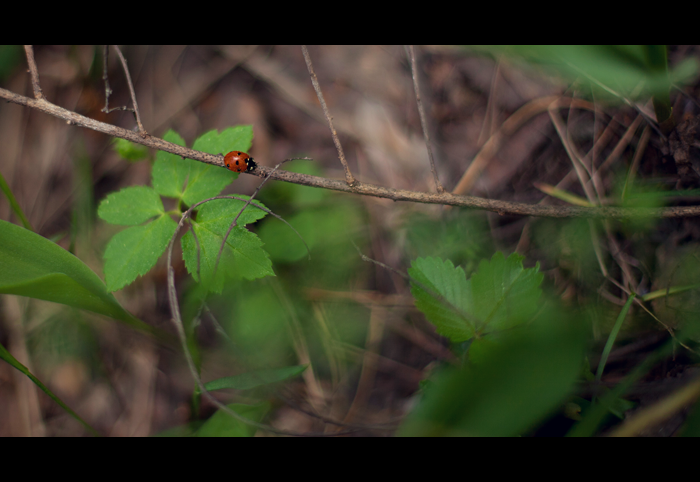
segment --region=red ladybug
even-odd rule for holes
[[[257,163],[255,163],[253,158],[246,153],[239,151],[232,151],[225,155],[224,160],[226,167],[230,170],[236,172],[249,172],[253,170],[257,167]]]

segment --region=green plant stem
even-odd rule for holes
[[[7,198],[13,211],[20,219],[24,227],[29,230],[34,231],[34,230],[30,223],[13,194],[10,188],[2,174],[0,172],[0,188],[3,192]]]

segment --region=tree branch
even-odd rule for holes
[[[354,186],[349,186],[346,182],[284,171],[277,171],[270,177],[277,180],[338,191],[402,201],[466,207],[496,212],[500,214],[562,218],[576,217],[621,219],[635,217],[689,217],[700,216],[700,206],[692,206],[657,208],[631,208],[609,207],[592,208],[573,206],[557,206],[537,205],[486,199],[477,197],[457,195],[449,193],[436,194],[390,188],[357,182]],[[141,144],[154,149],[161,150],[209,164],[224,167],[223,156],[205,153],[177,145],[149,135],[142,137],[139,133],[94,120],[50,103],[45,100],[28,98],[0,88],[0,97],[14,103],[32,108],[65,120],[70,124],[76,125]],[[273,170],[259,165],[251,174],[263,178]]]

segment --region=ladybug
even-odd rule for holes
[[[248,172],[253,171],[257,167],[257,163],[255,163],[253,158],[249,156],[249,154],[239,151],[232,151],[224,156],[224,161],[227,168],[232,171],[237,172]]]

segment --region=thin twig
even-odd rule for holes
[[[123,67],[127,81],[131,97],[140,136],[145,137],[149,135],[143,126],[141,120],[137,103],[136,96],[131,77],[127,66],[127,62],[117,45],[113,45],[116,52],[119,57]]]
[[[43,100],[46,99],[40,86],[39,79],[38,69],[34,57],[33,46],[29,45],[24,46],[28,64],[29,70],[31,77],[32,86],[35,98],[39,100]]]
[[[534,205],[522,203],[486,199],[478,197],[457,195],[448,193],[436,194],[390,188],[357,182],[351,187],[346,182],[286,171],[278,171],[271,176],[272,179],[319,188],[389,199],[396,201],[403,201],[464,207],[490,211],[500,214],[561,218],[581,217],[586,218],[605,218],[624,219],[636,217],[665,218],[692,217],[700,216],[700,205],[658,208],[587,207]],[[44,99],[39,100],[19,95],[4,89],[0,88],[0,97],[10,102],[26,106],[62,119],[73,125],[77,125],[152,148],[224,168],[223,155],[213,155],[174,144],[153,136],[141,137],[138,133],[94,120],[50,103]],[[251,174],[263,178],[272,170],[259,165]]]
[[[339,158],[344,169],[347,185],[353,187],[356,182],[349,168],[341,145],[334,127],[333,122],[319,85],[317,77],[313,69],[313,66],[307,49],[305,45],[302,45],[302,52],[309,71],[314,89],[321,104],[324,114],[329,125],[334,143],[338,152]]]
[[[135,110],[125,106],[117,107],[110,109],[109,106],[109,98],[113,92],[111,88],[109,83],[108,70],[108,66],[109,46],[104,44],[103,49],[103,74],[102,78],[105,85],[105,107],[101,109],[102,112],[108,114],[115,111],[128,111],[133,113],[136,119]]]
[[[418,75],[415,58],[415,54],[413,44],[407,47],[411,65],[413,82],[417,105],[418,109],[425,141],[428,153],[430,165],[438,193],[443,193],[445,190],[440,181],[436,171],[430,136],[424,109],[421,99],[420,94]]]

